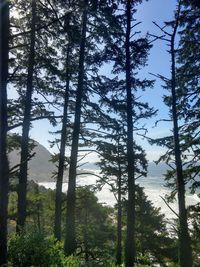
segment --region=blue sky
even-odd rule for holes
[[[153,25],[152,21],[156,21],[160,25],[162,26],[164,21],[172,19],[176,4],[176,0],[152,0],[147,2],[145,1],[140,5],[138,6],[138,10],[135,16],[137,20],[143,22],[137,28],[138,31],[141,31],[141,37],[148,32],[157,35],[161,34],[159,30]],[[147,127],[149,136],[153,138],[160,137],[164,136],[169,133],[169,129],[171,128],[171,124],[161,123],[155,128],[152,128],[157,120],[161,118],[168,118],[168,108],[163,104],[162,99],[163,95],[166,93],[162,87],[162,82],[156,79],[155,85],[153,89],[149,89],[145,92],[142,92],[141,96],[144,101],[147,101],[158,110],[158,117],[151,119],[146,122]],[[169,55],[166,51],[167,47],[165,42],[157,40],[154,45],[150,52],[148,66],[140,71],[139,75],[144,78],[155,79],[148,73],[160,74],[169,77],[170,73],[170,59]],[[44,120],[40,121],[34,122],[33,127],[31,131],[31,138],[32,138],[39,142],[52,152],[56,152],[56,149],[51,149],[48,140],[53,140],[54,137],[49,134],[49,131],[54,131],[54,128],[50,126],[48,122]],[[147,156],[149,160],[155,160],[160,155],[163,150],[159,147],[154,146],[150,146],[146,141],[139,138],[135,137],[140,144],[145,148],[147,152]]]
[[[156,35],[161,36],[161,31],[151,22],[155,21],[158,25],[163,26],[165,21],[170,21],[173,17],[177,2],[174,0],[152,0],[147,2],[145,1],[139,6],[136,15],[137,20],[143,22],[137,28],[142,31],[141,35],[147,32]],[[156,79],[154,87],[141,94],[142,98],[143,99],[156,109],[158,109],[158,113],[157,116],[146,122],[148,130],[148,135],[153,138],[160,137],[167,135],[172,127],[171,123],[162,122],[158,123],[157,127],[154,127],[156,121],[160,119],[168,119],[168,107],[165,106],[163,102],[163,95],[168,93],[162,88],[162,82],[158,79]],[[160,74],[167,77],[170,77],[170,56],[167,50],[168,48],[166,42],[158,40],[153,43],[153,48],[151,49],[148,62],[148,66],[144,69],[140,71],[140,76],[152,79],[155,79],[149,72],[156,74]],[[163,148],[155,146],[150,146],[147,141],[143,140],[138,140],[147,151],[147,158],[151,161],[157,159],[159,155],[161,155],[164,150]]]

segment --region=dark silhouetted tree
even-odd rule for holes
[[[0,36],[1,34],[0,43],[0,76],[0,265],[6,264],[7,260],[7,219],[8,197],[9,175],[9,167],[7,155],[7,128],[8,124],[7,119],[7,90],[8,76],[9,44],[9,1],[1,0],[0,5]]]
[[[24,227],[26,218],[26,199],[27,177],[28,166],[29,146],[29,138],[30,122],[32,102],[33,86],[34,63],[35,61],[35,39],[36,17],[36,1],[32,0],[31,5],[32,14],[31,25],[30,49],[28,61],[28,66],[27,83],[25,101],[24,115],[23,119],[22,132],[21,146],[21,150],[20,169],[19,174],[18,197],[18,210],[17,227],[17,231],[20,231]]]

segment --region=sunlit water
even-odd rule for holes
[[[166,194],[169,194],[170,190],[164,186],[164,179],[163,179],[159,177],[150,177],[146,178],[142,178],[137,180],[137,182],[140,186],[144,188],[145,194],[147,195],[148,199],[152,201],[153,205],[158,208],[161,208],[161,212],[169,219],[177,217],[176,216],[165,203],[161,197],[163,197],[164,198]],[[109,189],[110,189],[108,185],[107,185],[103,187],[102,191],[95,193],[98,198],[100,203],[107,205],[113,206],[116,202],[114,195],[111,193]],[[77,181],[77,185],[79,186],[90,185],[95,184],[96,178],[92,175],[84,175],[82,176],[78,176]],[[187,206],[195,204],[200,201],[200,199],[197,195],[197,194],[192,195],[188,193],[186,195],[186,202]],[[45,182],[43,183],[38,183],[41,185],[45,187],[46,188],[55,189],[56,184],[54,183],[56,182]],[[176,213],[178,209],[177,202],[176,200],[174,203],[170,203],[170,206]],[[63,183],[63,192],[67,191],[68,184],[67,183]]]

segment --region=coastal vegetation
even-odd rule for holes
[[[177,0],[173,10],[174,14],[168,21],[151,23],[160,31],[157,35],[148,30],[144,34],[139,30],[143,22],[137,20],[137,11],[145,3],[141,0],[77,0],[0,0],[0,32],[1,36],[0,101],[0,266],[20,267],[43,266],[90,267],[97,266],[110,267],[123,266],[127,267],[144,266],[200,267],[200,203],[199,199],[200,149],[200,97],[199,75],[200,71],[200,4],[198,0]],[[135,181],[148,176],[148,162],[144,142],[162,147],[164,152],[157,158],[156,163],[164,162],[168,167],[164,176],[166,185],[171,192],[162,199],[177,217],[169,223],[161,209],[155,207],[145,194],[143,186]],[[46,127],[53,139],[49,143],[54,152],[50,158],[54,167],[51,175],[56,184],[55,190],[46,188],[29,179],[29,168],[31,160],[38,155],[33,150],[38,145],[31,137],[31,131],[36,128],[34,123],[43,121],[41,128],[36,130],[42,135]],[[168,117],[159,119],[155,124],[162,122],[169,122],[169,129],[161,136],[154,138],[148,135],[148,123],[161,112],[145,100],[149,90],[155,90],[155,85],[159,78],[162,92],[163,104],[168,108]],[[165,63],[166,75],[142,72],[148,65],[148,58],[154,46],[158,41],[162,50],[167,43],[168,59]],[[102,190],[106,185],[117,202],[112,207],[100,202],[95,194]],[[96,183],[89,185],[79,185],[76,178],[82,174],[96,177]],[[95,165],[99,169],[98,173],[84,171],[85,159],[93,157],[97,160],[88,163]],[[186,203],[186,192],[197,195],[198,199],[197,203],[188,207]],[[9,156],[12,151],[19,151],[19,162],[12,167]],[[172,209],[171,203],[177,199],[178,212]],[[63,194],[63,180],[67,180],[68,190]]]

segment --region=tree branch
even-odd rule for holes
[[[165,199],[161,196],[160,196],[163,201],[164,201],[167,206],[177,217],[178,219],[179,217],[179,216],[170,206]]]
[[[42,116],[33,118],[32,117],[30,121],[32,121],[30,122],[38,120],[43,119],[51,119],[62,118],[61,114],[60,116]],[[9,131],[19,127],[22,126],[22,122],[19,123],[11,126],[10,126],[7,128],[8,130]]]
[[[154,20],[153,23],[156,27],[157,27],[165,34],[171,37],[173,35],[171,34],[164,30],[164,29],[166,26],[166,25],[162,27],[158,25]]]
[[[77,175],[91,175],[95,176],[99,178],[111,187],[113,191],[112,192],[117,202],[118,200],[116,194],[114,193],[115,189],[112,184],[111,184],[102,177],[96,174],[88,172],[83,172],[85,173],[77,173]]]

